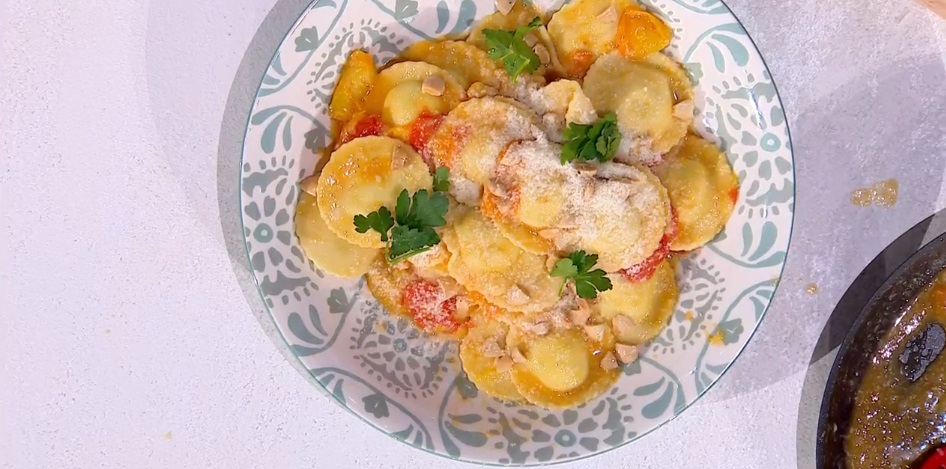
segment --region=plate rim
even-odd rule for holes
[[[590,452],[578,457],[544,462],[535,461],[523,464],[503,463],[451,456],[445,453],[399,440],[364,416],[354,411],[330,391],[313,373],[298,354],[292,352],[291,345],[288,341],[266,300],[258,279],[252,268],[252,261],[245,233],[243,190],[238,190],[239,219],[245,257],[254,286],[268,317],[283,344],[300,366],[305,370],[305,374],[317,384],[319,391],[345,410],[377,431],[402,444],[446,460],[492,467],[543,467],[574,463],[606,454],[627,446],[644,438],[673,421],[693,406],[722,379],[744,352],[765,319],[781,283],[792,244],[797,206],[797,185],[794,148],[787,109],[782,99],[773,73],[757,44],[743,23],[725,0],[719,0],[736,23],[741,27],[767,73],[775,92],[775,100],[782,109],[787,140],[786,148],[791,158],[792,206],[784,257],[779,270],[779,274],[772,287],[772,294],[760,316],[750,331],[745,341],[725,367],[703,390],[670,417],[632,438],[600,451]],[[247,141],[252,117],[259,101],[259,93],[266,75],[289,36],[296,31],[313,7],[322,0],[310,0],[293,23],[283,35],[261,75],[255,88],[253,100],[246,117],[240,154],[240,163],[236,172],[238,187],[242,187],[243,176],[241,170],[245,162]],[[564,0],[559,7],[563,6],[573,0]]]

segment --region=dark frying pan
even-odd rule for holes
[[[838,354],[828,379],[820,413],[818,428],[817,460],[819,469],[843,469],[847,467],[843,435],[847,434],[856,393],[860,385],[862,374],[886,334],[909,305],[940,271],[946,269],[946,232],[920,249],[898,268],[882,285],[864,307],[839,349]]]

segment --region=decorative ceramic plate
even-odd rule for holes
[[[676,36],[668,52],[686,66],[697,88],[698,131],[723,145],[741,182],[740,200],[725,230],[712,243],[684,259],[678,273],[682,296],[668,327],[645,349],[639,362],[626,367],[618,384],[595,400],[573,409],[552,411],[530,406],[505,404],[480,393],[461,372],[454,344],[428,340],[407,320],[389,316],[366,289],[362,280],[344,280],[325,275],[305,259],[294,234],[293,217],[298,197],[297,181],[313,173],[321,150],[330,142],[328,104],[342,63],[352,49],[365,48],[384,62],[417,40],[464,32],[474,20],[494,11],[493,0],[369,0],[319,0],[312,3],[282,42],[261,82],[245,136],[240,194],[247,252],[262,297],[276,325],[296,357],[339,404],[388,435],[420,449],[454,459],[504,465],[527,465],[576,459],[607,451],[633,441],[673,418],[698,399],[730,366],[759,324],[778,283],[789,244],[793,219],[794,181],[789,131],[774,83],[762,59],[740,23],[720,0],[657,0],[645,3],[672,25]],[[537,1],[544,10],[557,11],[562,2]]]

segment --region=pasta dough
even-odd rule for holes
[[[386,310],[397,315],[410,318],[412,316],[401,301],[402,292],[416,277],[406,270],[398,269],[392,266],[385,260],[379,256],[370,267],[366,275],[366,284],[371,293]]]
[[[661,156],[682,140],[692,119],[692,113],[679,117],[674,114],[674,107],[677,103],[674,88],[674,80],[659,66],[646,62],[632,62],[613,52],[598,59],[587,73],[583,88],[598,112],[616,112],[619,127],[623,137],[616,159],[621,162],[651,164],[658,163]]]
[[[451,253],[448,268],[451,275],[463,286],[482,295],[491,303],[511,311],[538,312],[550,307],[558,300],[560,281],[550,276],[545,266],[545,257],[523,251],[503,236],[491,221],[475,211],[468,214],[456,223],[452,229],[445,230],[443,239]]]
[[[468,88],[474,83],[482,83],[497,89],[505,88],[509,81],[502,67],[490,58],[485,51],[469,43],[461,41],[446,40],[444,41],[424,41],[416,43],[405,50],[402,56],[407,60],[420,61],[435,65],[452,74],[464,89]]]
[[[679,294],[672,265],[668,259],[659,265],[651,278],[642,282],[631,282],[621,276],[611,276],[613,286],[611,290],[601,292],[593,305],[594,313],[609,323],[619,314],[632,319],[633,326],[625,330],[614,330],[616,338],[619,342],[635,345],[646,343],[662,331],[674,310]]]
[[[514,402],[522,401],[522,396],[511,380],[510,370],[500,371],[496,366],[497,358],[485,356],[484,351],[488,342],[503,342],[506,334],[506,328],[499,322],[480,319],[474,319],[473,324],[468,333],[461,342],[459,353],[463,368],[471,382],[480,390],[496,398]]]
[[[580,246],[589,253],[599,255],[598,266],[608,272],[614,272],[643,262],[657,249],[664,234],[667,224],[671,220],[670,200],[665,189],[657,177],[644,167],[629,166],[616,163],[599,164],[594,181],[594,189],[589,197],[584,198],[581,210],[577,212],[574,224],[575,228],[563,230],[563,235],[557,242],[559,249],[568,251],[572,246]]]
[[[421,189],[431,189],[432,178],[423,159],[406,144],[393,138],[368,136],[356,139],[339,147],[331,156],[321,173],[317,190],[319,208],[329,228],[342,239],[362,247],[380,248],[385,246],[377,232],[357,233],[353,221],[355,216],[370,213],[383,206],[393,209],[399,193],[405,188],[411,193]],[[399,154],[405,161],[398,161],[394,158],[395,148]]]
[[[553,15],[548,25],[548,31],[557,47],[558,57],[568,77],[577,78],[583,77],[590,66],[598,57],[614,50],[616,37],[621,14],[627,7],[634,7],[635,4],[627,0],[574,0],[563,7]]]
[[[370,91],[365,99],[365,111],[369,114],[380,114],[384,122],[390,125],[401,126],[409,124],[425,111],[437,114],[444,114],[466,98],[465,91],[453,75],[434,65],[423,62],[401,62],[390,66],[379,73]],[[444,81],[444,90],[439,97],[422,91],[422,83],[429,77],[438,77]]]
[[[612,385],[620,375],[617,370],[606,371],[599,365],[600,357],[605,352],[592,342],[588,341],[578,329],[566,329],[553,332],[545,336],[526,339],[522,335],[506,338],[513,346],[519,348],[525,358],[525,362],[514,366],[510,377],[520,394],[533,403],[548,407],[570,407],[578,405],[599,394]]]
[[[448,167],[451,172],[451,181],[458,181],[457,187],[464,189],[474,194],[455,194],[458,200],[472,198],[478,202],[483,185],[489,181],[500,155],[509,144],[516,141],[537,139],[541,132],[537,125],[538,121],[536,116],[523,108],[500,98],[479,98],[462,103],[449,113],[433,136],[427,148],[436,164]]]
[[[668,192],[677,217],[677,234],[669,246],[676,251],[689,251],[704,245],[713,239],[724,227],[734,208],[738,194],[738,180],[725,155],[717,146],[693,134],[686,137],[681,145],[673,150],[661,164],[655,167],[655,171]]]
[[[296,232],[299,237],[301,247],[306,256],[319,268],[333,275],[344,277],[358,277],[366,273],[370,265],[381,254],[379,249],[361,247],[351,244],[340,238],[329,229],[320,213],[316,198],[302,191],[297,207],[295,222]]]

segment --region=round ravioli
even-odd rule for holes
[[[404,51],[401,57],[407,60],[427,62],[451,73],[465,90],[474,83],[481,83],[500,90],[507,85],[508,79],[502,67],[489,57],[485,51],[467,42],[450,40],[442,41],[422,41],[414,44]]]
[[[573,229],[565,229],[556,241],[559,250],[566,251],[579,246],[589,253],[599,255],[598,266],[608,272],[612,272],[636,265],[647,259],[659,246],[667,225],[671,218],[670,200],[665,189],[657,177],[646,168],[615,163],[606,163],[598,166],[592,188],[588,190],[576,215]]]
[[[503,219],[493,219],[494,223],[502,235],[513,244],[526,252],[534,254],[546,255],[551,251],[553,246],[549,240],[540,236],[536,230],[520,223]]]
[[[682,140],[692,119],[692,108],[689,114],[674,111],[677,99],[671,77],[660,67],[651,63],[630,61],[615,53],[600,57],[589,70],[582,88],[600,113],[615,111],[623,138],[615,159],[626,162],[638,162],[649,165],[658,162],[661,156]]]
[[[326,223],[335,234],[347,241],[362,247],[380,248],[385,246],[377,232],[357,233],[353,220],[356,215],[366,215],[384,206],[393,210],[399,193],[405,189],[411,193],[421,189],[431,189],[432,178],[421,156],[405,143],[393,138],[372,136],[354,139],[334,151],[320,176],[317,191],[319,209]]]
[[[560,281],[550,276],[545,264],[545,256],[530,253],[522,250],[502,235],[493,222],[485,218],[476,210],[466,215],[444,233],[443,239],[451,253],[447,271],[463,286],[482,295],[491,303],[511,311],[530,312],[539,312],[555,304],[559,297]]]
[[[316,198],[302,191],[297,208],[295,219],[296,232],[299,237],[301,247],[306,256],[319,268],[333,275],[344,277],[358,277],[366,273],[372,263],[379,255],[380,249],[363,247],[354,245],[339,237],[330,230],[320,213]]]
[[[495,204],[501,212],[527,226],[536,229],[550,228],[562,224],[572,224],[576,204],[582,201],[582,182],[577,171],[570,165],[561,165],[561,145],[544,140],[516,142],[510,145],[503,154],[496,169],[491,190],[495,190]]]
[[[669,193],[671,203],[677,216],[677,233],[670,245],[671,249],[677,251],[689,251],[704,245],[713,239],[725,226],[733,210],[738,197],[739,181],[725,155],[716,145],[697,136],[690,134],[654,170]]]
[[[567,76],[574,78],[581,78],[597,58],[614,50],[621,15],[627,7],[638,8],[633,2],[626,0],[575,0],[564,6],[553,15],[548,25],[548,31],[557,47],[558,57]]]
[[[412,61],[396,63],[380,72],[365,100],[364,109],[369,114],[381,115],[384,122],[395,127],[408,125],[424,112],[436,114],[445,114],[466,97],[464,89],[453,75],[430,63]],[[435,81],[443,87],[438,93],[425,91],[425,80]]]
[[[600,364],[601,358],[608,351],[584,337],[583,333],[574,328],[554,331],[548,335],[522,340],[510,336],[506,339],[521,352],[526,361],[514,365],[511,375],[512,381],[521,395],[534,404],[549,408],[572,407],[579,405],[599,395],[611,386],[619,378],[619,368],[607,371]]]
[[[509,31],[514,31],[519,27],[527,26],[536,16],[544,21],[544,15],[536,9],[532,2],[524,1],[517,1],[508,13],[495,12],[481,19],[472,29],[466,41],[471,44],[485,51],[489,50],[484,33],[486,29]],[[557,73],[561,73],[561,69],[558,63],[558,59],[555,53],[554,42],[543,24],[534,30],[525,35],[524,39],[527,45],[533,48],[542,63],[532,74],[544,75],[551,69]],[[520,79],[527,75],[522,73]]]
[[[478,200],[481,189],[491,178],[500,155],[509,144],[516,141],[537,139],[541,132],[536,115],[504,99],[490,97],[470,100],[461,104],[448,114],[432,137],[427,148],[436,165],[448,167],[451,171],[451,181],[458,179],[469,181],[475,186],[457,184],[465,190],[474,192]],[[457,196],[458,200],[469,198]]]
[[[608,323],[612,323],[614,318],[621,315],[632,320],[621,322],[621,328],[615,327],[612,331],[619,342],[634,345],[643,344],[651,340],[663,330],[675,308],[679,295],[672,264],[666,259],[657,268],[653,276],[644,282],[632,282],[619,275],[610,277],[613,285],[611,290],[601,292],[592,307],[594,312]]]
[[[425,251],[412,256],[407,260],[414,268],[415,273],[420,276],[429,279],[436,279],[442,277],[449,277],[449,273],[447,269],[447,264],[449,260],[450,254],[442,242]]]
[[[372,294],[384,308],[393,314],[410,318],[410,314],[401,301],[402,291],[413,281],[418,278],[407,270],[399,269],[391,265],[380,256],[370,267],[366,275],[366,283],[369,290]]]
[[[460,343],[459,354],[463,369],[472,383],[480,390],[492,397],[513,402],[519,402],[523,400],[516,387],[511,380],[509,370],[500,370],[497,366],[498,357],[486,356],[496,354],[494,349],[505,341],[506,329],[502,323],[481,318],[476,318],[467,334]]]

